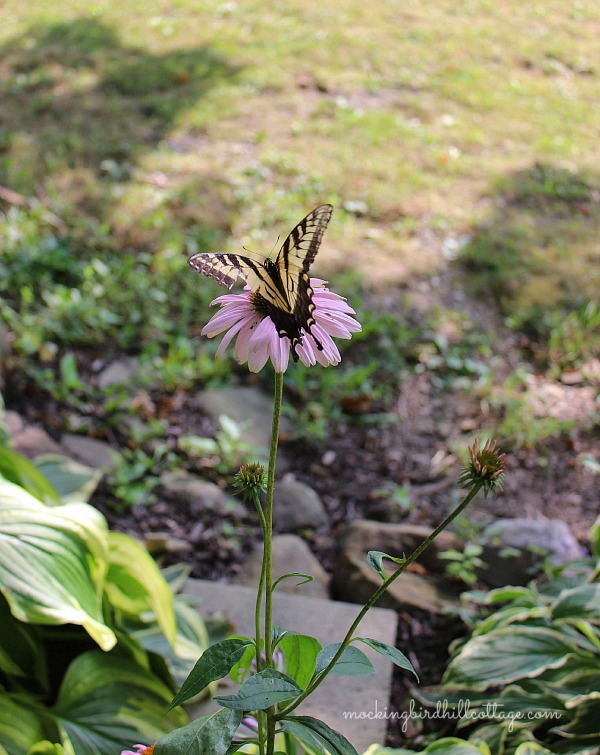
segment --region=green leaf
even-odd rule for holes
[[[150,671],[140,666],[121,653],[114,651],[108,654],[96,650],[81,654],[70,665],[63,680],[56,705],[52,709],[63,735],[63,744],[71,747],[76,754],[118,752],[128,743],[142,741],[153,742],[176,725],[184,725],[186,718],[182,711],[172,711],[170,715],[164,714],[173,692]]]
[[[357,648],[349,645],[343,652],[330,673],[336,675],[356,676],[374,673],[375,669],[367,656]],[[317,656],[315,674],[321,673],[331,661],[341,645],[341,643],[331,643],[323,648]]]
[[[195,663],[209,645],[207,629],[203,620],[195,608],[191,606],[183,599],[176,595],[174,606],[176,621],[176,633],[174,646],[169,643],[156,621],[142,628],[130,632],[130,636],[139,641],[143,648],[164,658],[172,675],[177,687],[181,686],[191,671]]]
[[[455,737],[445,737],[431,744],[425,749],[424,753],[440,753],[443,755],[491,755],[489,748],[484,742],[478,743],[477,745]]]
[[[252,664],[256,656],[256,648],[254,642],[248,646],[241,658],[233,665],[229,673],[229,675],[232,681],[237,684],[241,685],[252,669]]]
[[[358,755],[358,753],[349,741],[339,733],[332,729],[323,722],[310,716],[299,716],[297,717],[282,719],[280,726],[281,730],[292,735],[324,755]]]
[[[367,555],[367,560],[372,569],[385,581],[388,577],[388,576],[383,566],[383,559],[388,559],[400,565],[406,560],[404,556],[400,557],[395,557],[380,551],[369,551]]]
[[[165,567],[161,568],[161,573],[167,582],[173,594],[181,593],[190,575],[192,568],[190,564],[182,563],[178,563]]]
[[[225,677],[236,662],[241,658],[248,647],[253,645],[253,641],[248,638],[233,638],[221,641],[211,646],[202,654],[179,691],[170,704],[169,710],[202,692],[210,683]]]
[[[0,593],[0,671],[9,676],[24,678],[37,683],[44,690],[48,689],[47,667],[44,649],[38,634],[34,632],[31,626],[18,621],[11,615],[9,606],[4,596]]]
[[[303,689],[307,686],[314,674],[316,665],[316,659],[322,648],[320,643],[313,637],[300,634],[288,634],[279,640],[278,646],[282,651],[285,658],[285,665],[286,673],[295,680],[299,687]]]
[[[138,617],[144,612],[149,610],[153,612],[163,633],[172,646],[175,641],[176,626],[172,592],[154,560],[143,546],[131,537],[122,533],[110,532],[108,537],[109,549],[108,557],[109,567],[105,585],[105,591],[111,604],[117,609],[130,616]]]
[[[547,749],[541,745],[537,743],[531,742],[526,742],[518,746],[513,755],[552,755],[552,751]]]
[[[575,708],[575,713],[572,719],[567,725],[558,727],[555,729],[561,736],[584,738],[582,737],[598,738],[599,733],[598,724],[600,713],[600,699],[596,697],[584,701]]]
[[[589,534],[589,538],[591,546],[591,551],[596,557],[600,557],[600,516],[598,516],[591,528]]]
[[[556,621],[567,620],[572,619],[577,620],[581,620],[585,619],[596,622],[600,622],[600,583],[593,584],[585,584],[573,589],[563,591],[555,602],[552,607],[552,618]]]
[[[52,454],[48,453],[37,457],[34,461],[35,465],[42,475],[54,487],[63,503],[74,502],[87,502],[97,487],[102,477],[101,471],[79,463],[68,457],[61,454]]]
[[[522,586],[504,586],[490,591],[485,597],[484,603],[490,605],[507,602],[516,602],[519,606],[532,607],[539,605],[539,599],[535,591],[528,587]]]
[[[65,755],[65,751],[61,745],[49,742],[48,739],[37,743],[27,751],[27,755]]]
[[[363,755],[415,755],[415,751],[402,748],[398,748],[384,747],[380,745],[374,744],[367,749]]]
[[[367,749],[363,755],[414,755],[415,751],[402,748],[398,748],[384,747],[380,745],[374,744]]]
[[[113,631],[104,623],[101,608],[101,597],[106,567],[107,541],[107,525],[105,519],[96,509],[84,503],[50,507],[45,506],[19,486],[0,480],[0,587],[8,601],[13,615],[18,619],[28,623],[57,625],[70,623],[81,625],[104,650],[110,649],[117,642]]]
[[[278,584],[284,580],[295,577],[301,578],[303,579],[294,586],[299,586],[311,582],[314,578],[310,575],[305,573],[297,572],[290,572],[282,575],[273,583],[271,587],[271,591],[273,592]]]
[[[60,503],[60,497],[58,493],[35,466],[27,459],[13,450],[0,445],[0,475],[8,481],[20,486],[40,501],[49,504]]]
[[[264,710],[276,704],[298,696],[302,691],[292,678],[272,668],[268,668],[249,677],[242,685],[235,695],[214,697],[214,701],[225,707],[240,711],[257,710]]]
[[[154,755],[171,755],[175,752],[187,755],[225,755],[229,750],[229,746],[242,717],[242,711],[222,709],[212,715],[200,718],[182,728],[176,730],[160,738],[156,743],[154,749]]]
[[[548,692],[545,683],[536,683],[533,679],[525,689],[518,684],[512,684],[504,688],[498,697],[499,705],[503,713],[517,713],[517,714],[541,711],[549,720],[551,713],[553,717],[551,720],[557,723],[561,720],[565,711],[565,706],[558,696]]]
[[[419,678],[413,666],[407,657],[395,647],[381,641],[368,638],[358,637],[351,640],[353,641],[357,640],[363,642],[382,655],[399,667],[411,671],[418,681]]]
[[[500,628],[517,622],[522,623],[526,623],[528,619],[545,618],[550,616],[550,611],[549,607],[539,607],[529,608],[518,605],[509,605],[496,610],[487,617],[477,622],[472,635],[483,635]]]
[[[47,736],[44,724],[45,709],[27,694],[9,694],[0,688],[0,753],[3,747],[11,755],[24,755],[30,747]]]
[[[559,633],[545,628],[510,626],[471,639],[462,646],[458,656],[452,660],[447,669],[442,682],[445,687],[465,687],[476,690],[486,689],[491,686],[504,685],[519,679],[536,677],[548,669],[561,667],[576,651],[575,645],[566,642]]]

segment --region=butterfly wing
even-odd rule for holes
[[[248,257],[240,255],[223,253],[199,253],[190,257],[188,262],[191,267],[198,272],[215,280],[230,289],[240,276],[254,290],[256,283],[254,278],[262,276],[259,271],[260,263],[256,263]]]
[[[333,209],[331,205],[327,204],[318,207],[306,216],[292,231],[282,246],[277,258],[276,263],[280,271],[285,291],[285,299],[289,310],[293,313],[298,326],[308,332],[314,321],[312,314],[314,307],[309,280],[308,271],[318,252],[324,232],[331,217]]]
[[[189,258],[189,263],[192,268],[231,289],[238,278],[242,278],[264,305],[266,311],[273,321],[280,337],[286,336],[292,341],[292,354],[296,360],[295,345],[301,341],[301,329],[308,333],[315,321],[312,315],[314,309],[308,271],[319,249],[323,235],[332,213],[333,207],[327,204],[318,207],[306,216],[291,232],[274,258],[270,256],[265,257],[253,252],[252,257],[225,253],[198,253]]]

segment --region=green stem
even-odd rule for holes
[[[373,594],[362,608],[346,634],[338,650],[324,670],[309,684],[302,694],[295,699],[293,703],[277,715],[277,720],[284,718],[318,687],[324,679],[331,671],[352,639],[356,629],[370,608],[374,605],[390,586],[422,553],[444,529],[446,529],[474,498],[483,486],[483,481],[474,485],[465,498],[444,520],[416,549],[407,559],[403,561],[395,572],[387,578]]]
[[[266,504],[264,514],[264,541],[262,573],[263,577],[262,582],[264,586],[264,635],[266,666],[273,667],[272,652],[272,585],[273,581],[272,566],[273,508],[273,503],[276,461],[282,403],[283,387],[283,373],[275,373],[275,383],[272,428],[266,495]],[[266,710],[266,755],[273,755],[274,749],[276,714],[275,707]]]
[[[271,441],[267,482],[265,516],[266,525],[265,530],[263,563],[265,575],[265,620],[264,624],[265,640],[265,653],[267,666],[272,666],[272,593],[271,586],[273,581],[272,572],[273,505],[275,470],[279,433],[283,388],[283,373],[275,373],[275,386]]]
[[[265,579],[265,568],[266,564],[263,551],[263,558],[259,583],[257,591],[257,596],[255,610],[255,633],[256,651],[255,655],[257,672],[262,671],[261,644],[262,646],[261,629],[261,619],[262,599],[264,591]],[[263,543],[266,539],[267,526],[265,517],[258,493],[254,501],[261,525],[263,533]]]

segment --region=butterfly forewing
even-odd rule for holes
[[[315,321],[312,315],[314,309],[308,271],[319,249],[323,235],[331,216],[333,208],[327,204],[318,207],[306,216],[291,232],[276,255],[264,256],[253,252],[243,255],[220,253],[198,253],[189,258],[189,263],[192,268],[230,288],[240,276],[248,285],[253,293],[261,296],[280,336],[286,336],[291,340],[293,357],[297,359],[295,347],[302,339],[301,329],[308,334]]]
[[[275,261],[282,269],[286,271],[295,266],[306,273],[315,258],[321,243],[324,232],[331,217],[333,209],[331,205],[327,204],[318,207],[306,216],[291,232],[282,246]]]

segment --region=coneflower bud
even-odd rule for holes
[[[496,441],[488,440],[480,450],[479,443],[477,439],[469,450],[470,459],[463,469],[459,482],[463,487],[470,488],[479,483],[483,483],[484,494],[487,495],[490,491],[497,495],[497,489],[501,488],[503,483],[505,454],[498,451],[496,447]]]
[[[256,502],[260,493],[265,491],[267,486],[267,474],[263,465],[259,463],[244,464],[235,477],[233,482],[233,486],[237,493],[239,493],[246,502]]]

